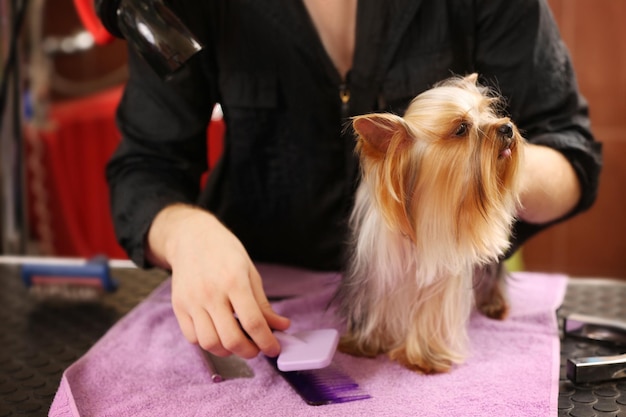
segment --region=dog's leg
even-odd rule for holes
[[[342,311],[346,321],[346,331],[340,339],[338,349],[342,352],[353,356],[368,357],[374,357],[389,350],[394,345],[398,342],[391,340],[391,333],[388,327],[388,308],[384,300],[373,304],[369,298],[361,299],[360,309],[357,308],[356,302],[357,297],[352,297],[344,300]],[[345,300],[353,300],[347,302]]]
[[[455,364],[461,363],[464,359],[467,342],[467,326],[471,308],[473,296],[470,286],[470,276],[447,279],[420,294],[421,301],[416,304],[411,318],[412,322],[405,340],[402,344],[389,352],[390,359],[397,361],[409,369],[428,374],[446,372]]]
[[[383,313],[386,311],[385,296],[374,299],[377,292],[371,288],[371,280],[359,281],[357,277],[368,276],[364,273],[360,274],[348,273],[344,277],[333,300],[338,308],[338,313],[345,325],[345,332],[340,339],[338,348],[341,352],[355,356],[368,357],[374,357],[388,349],[389,343],[384,341],[389,337],[384,337],[386,317]]]
[[[474,276],[474,288],[476,307],[481,313],[490,318],[502,320],[508,315],[509,307],[506,295],[506,286],[507,272],[504,263],[498,263],[476,268]]]

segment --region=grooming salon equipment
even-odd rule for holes
[[[282,371],[308,370],[324,368],[330,364],[337,348],[339,341],[339,334],[337,330],[330,328],[322,329],[301,331],[294,333],[288,333],[274,330],[273,334],[278,340],[281,346],[281,352],[276,359],[277,363],[277,368]],[[243,327],[237,316],[235,315],[240,328],[247,338],[253,340]]]
[[[311,370],[285,372],[281,371],[278,365],[279,356],[278,361],[274,358],[267,358],[270,363],[277,369],[279,373],[308,405],[323,405],[337,403],[343,403],[371,398],[371,396],[362,390],[356,382],[351,377],[347,375],[338,367],[332,364],[324,368]]]
[[[316,330],[303,331],[291,334],[275,331],[274,335],[278,340],[281,346],[281,352],[277,358],[276,365],[280,371],[290,371],[320,369],[328,366],[331,362],[337,347],[339,339],[339,333],[334,329],[320,329]]]
[[[329,328],[325,329],[309,330],[290,333],[276,331],[272,332],[281,345],[281,353],[275,358],[266,357],[268,361],[290,385],[305,402],[310,405],[321,405],[353,401],[371,398],[369,394],[365,393],[353,379],[342,371],[338,366],[331,363],[339,342],[339,334],[337,330]],[[250,338],[243,328],[239,323],[246,336]]]
[[[267,358],[269,362],[308,405],[320,405],[345,402],[371,398],[368,394],[364,392],[354,380],[343,372],[340,368],[331,364],[334,355],[339,341],[339,332],[334,329],[320,329],[297,332],[290,334],[283,332],[275,331],[274,335],[280,341],[281,351],[277,358]]]
[[[565,335],[601,343],[605,343],[618,346],[623,346],[626,352],[626,322],[588,315],[578,314],[570,314],[564,318],[563,329]],[[577,358],[568,358],[566,368],[567,377],[575,383],[588,383],[626,378],[626,353],[618,355],[581,357]]]
[[[106,43],[111,39],[106,32],[116,37],[125,39],[162,78],[168,78],[186,64],[188,60],[203,48],[197,38],[162,0],[95,0],[95,6],[92,0],[74,0],[76,7],[83,22],[99,43]],[[95,14],[103,24],[98,23],[92,9],[95,9]]]
[[[103,293],[114,292],[117,288],[117,282],[111,277],[109,261],[106,257],[95,257],[87,261],[55,259],[46,260],[42,258],[35,259],[23,258],[20,263],[20,273],[23,283],[36,298],[47,301],[77,301],[81,302],[97,300]]]
[[[335,364],[331,363],[339,340],[339,333],[334,329],[319,329],[292,333],[274,332],[275,337],[279,340],[281,347],[281,352],[277,358],[265,357],[273,367],[289,384],[308,405],[319,405],[348,402],[372,397],[362,390],[356,382]],[[230,378],[219,371],[217,364],[224,365],[224,358],[215,358],[209,353],[202,350],[203,360],[210,373],[212,382],[221,382],[232,378],[251,377],[252,375],[242,375],[236,373]],[[234,368],[232,364],[224,369]]]

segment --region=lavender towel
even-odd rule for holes
[[[198,416],[425,416],[555,416],[557,411],[559,368],[559,341],[555,310],[562,302],[567,282],[564,275],[515,273],[509,290],[512,306],[509,320],[495,321],[473,314],[470,324],[471,352],[467,362],[447,374],[426,376],[411,372],[381,356],[375,359],[354,358],[337,352],[333,362],[358,382],[361,388],[372,395],[371,399],[315,407],[307,405],[262,357],[247,361],[255,376],[213,383],[195,346],[186,342],[178,328],[170,303],[170,282],[166,281],[145,300],[121,320],[81,358],[65,371],[49,414],[54,417],[101,416],[121,417]],[[322,274],[261,264],[259,268],[269,294],[291,295],[295,297],[275,303],[275,310],[292,318],[292,331],[336,326],[336,320],[324,309],[340,276],[336,274]]]

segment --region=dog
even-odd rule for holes
[[[467,353],[467,325],[473,307],[492,319],[504,319],[508,311],[504,270],[500,262],[509,246],[511,228],[520,205],[520,167],[522,163],[524,139],[510,118],[501,115],[504,100],[494,91],[478,83],[478,74],[455,76],[441,82],[413,99],[403,117],[388,113],[367,114],[351,119],[361,171],[361,178],[350,219],[350,256],[344,276],[335,295],[339,303],[337,312],[347,327],[340,341],[340,351],[359,356],[375,356],[382,353],[410,369],[429,374],[449,371],[452,366],[462,363]]]

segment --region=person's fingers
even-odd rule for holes
[[[251,291],[237,295],[231,299],[233,307],[241,326],[256,345],[265,355],[272,357],[277,356],[280,352],[280,346],[278,341],[272,333],[270,327],[256,301]]]
[[[275,312],[269,302],[266,300],[258,304],[263,316],[271,329],[281,331],[287,330],[291,323],[290,319],[279,314]]]
[[[211,316],[221,344],[226,350],[243,358],[249,359],[254,357],[259,354],[259,349],[255,343],[247,337],[240,327],[233,313],[233,310],[230,305],[223,304],[219,306],[214,305],[208,306],[211,312]]]
[[[204,309],[198,308],[191,314],[187,311],[188,303],[180,302],[180,298],[173,293],[172,298],[172,306],[180,328],[184,336],[190,343],[199,345],[203,349],[212,353],[218,356],[227,356],[232,354],[222,346],[214,326],[210,317]]]
[[[186,312],[182,312],[175,308],[174,307],[174,312],[178,322],[179,326],[183,335],[189,342],[193,344],[197,344],[198,342],[192,318]]]
[[[232,353],[244,358],[253,358],[261,351],[268,356],[277,356],[280,352],[280,344],[272,333],[272,329],[283,330],[289,326],[290,320],[274,312],[263,290],[261,278],[243,249],[236,245],[234,251],[225,251],[229,256],[205,270],[198,258],[190,257],[190,251],[177,252],[183,255],[176,264],[181,265],[172,276],[172,304],[179,320],[179,325],[185,336],[191,343],[197,343],[206,350],[218,356],[225,356]]]
[[[232,351],[223,346],[220,338],[211,318],[204,309],[199,309],[192,317],[193,323],[197,337],[199,346],[203,349],[217,356],[224,357],[231,355]]]
[[[252,314],[249,308],[239,314],[239,319],[241,326],[264,355],[271,357],[276,357],[280,352],[280,344],[271,331],[259,309],[257,308],[255,313]]]

